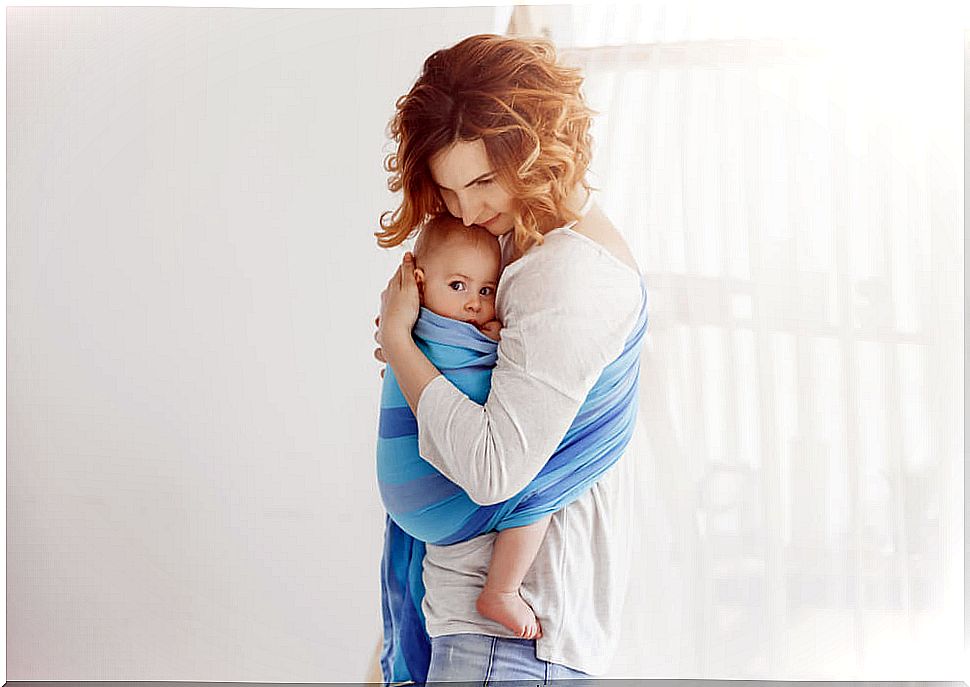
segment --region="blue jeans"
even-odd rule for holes
[[[576,680],[590,678],[589,674],[536,658],[535,640],[495,637],[469,633],[462,633],[431,638],[431,655],[427,683],[453,681],[472,682],[485,687],[491,682],[517,680],[526,681],[534,687],[547,684],[553,680]]]

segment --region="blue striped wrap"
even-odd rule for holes
[[[381,496],[387,513],[381,575],[384,640],[380,662],[385,682],[425,681],[430,660],[430,642],[421,605],[424,594],[422,566],[426,542],[447,546],[489,532],[532,523],[574,501],[619,459],[630,440],[635,423],[641,342],[647,325],[646,294],[645,289],[638,320],[620,355],[602,371],[555,452],[534,479],[522,491],[500,504],[477,506],[466,493],[419,456],[416,423],[389,365],[384,372],[377,447],[377,477]],[[474,402],[484,405],[490,388],[491,372],[497,358],[497,343],[480,333],[473,325],[446,318],[422,308],[412,334],[418,346],[441,373]]]

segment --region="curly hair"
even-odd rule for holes
[[[459,141],[482,140],[498,181],[514,198],[514,239],[520,251],[542,240],[542,235],[562,222],[579,218],[565,207],[566,198],[578,182],[590,190],[585,177],[591,158],[592,140],[589,132],[594,112],[587,106],[580,90],[583,79],[579,69],[558,64],[553,43],[539,38],[514,38],[490,34],[471,36],[449,48],[436,51],[425,60],[422,72],[408,93],[398,98],[388,134],[397,144],[396,152],[385,157],[384,169],[391,174],[387,187],[393,192],[403,191],[403,199],[397,210],[381,213],[381,231],[375,232],[381,247],[393,247],[404,241],[424,220],[447,209],[431,176],[429,162],[439,152]]]

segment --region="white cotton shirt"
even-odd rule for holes
[[[471,401],[442,376],[435,377],[422,392],[417,409],[420,454],[479,504],[487,505],[511,498],[531,481],[555,450],[604,367],[618,357],[636,322],[642,299],[640,275],[592,240],[566,227],[546,233],[545,241],[508,266],[501,277],[496,296],[497,317],[503,325],[489,396],[484,407]],[[521,595],[536,613],[544,633],[537,641],[537,658],[596,675],[607,672],[619,639],[621,610],[628,582],[632,512],[630,460],[625,455],[581,497],[553,515],[540,551],[521,588]],[[467,632],[513,638],[511,630],[478,614],[475,603],[486,578],[495,532],[448,546],[427,545],[423,568],[426,591],[422,606],[430,637]]]

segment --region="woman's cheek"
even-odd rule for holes
[[[509,215],[512,211],[512,197],[503,189],[497,189],[491,201],[496,210]]]
[[[456,218],[460,217],[460,212],[457,204],[454,199],[445,199],[445,204],[446,208],[451,215]]]

